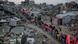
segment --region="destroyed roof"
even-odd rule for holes
[[[73,16],[77,15],[73,12],[66,12],[68,13],[60,14],[56,15],[57,18],[62,18],[66,16]]]
[[[2,11],[7,12],[13,15],[15,15],[15,13],[13,11],[12,7],[7,5],[0,5],[0,10],[4,10]]]

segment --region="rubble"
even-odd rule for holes
[[[78,37],[78,29],[77,31],[78,27],[78,20],[77,16],[78,18],[77,12],[78,14],[78,4],[72,1],[73,2],[68,2],[64,4],[60,3],[62,4],[53,5],[51,4],[49,5],[45,3],[41,4],[36,4],[32,1],[26,0],[20,4],[17,5],[12,2],[2,1],[2,3],[0,3],[0,31],[1,29],[0,33],[1,31],[0,36],[0,43],[3,44],[3,43],[6,44],[21,44],[21,42],[20,42],[23,35],[25,34],[27,36],[28,40],[31,39],[35,41],[36,39],[36,44],[52,44],[52,40],[51,42],[52,39],[51,40],[49,36],[48,38],[48,36],[43,34],[44,33],[37,32],[37,29],[33,30],[35,29],[29,28],[27,32],[27,29],[29,27],[25,27],[30,24],[31,24],[36,26],[40,28],[42,31],[42,32],[46,33],[45,32],[49,35],[52,37],[51,38],[55,38],[55,40],[58,40],[55,42],[59,41],[59,43],[65,44],[65,40],[67,44],[67,42],[65,38],[66,37],[70,38],[74,37],[76,40]],[[31,38],[30,36],[35,36]],[[11,25],[8,24],[11,22]],[[73,40],[71,38],[71,40],[69,42]],[[9,20],[12,19],[12,21]],[[19,28],[19,29],[16,28],[20,27]],[[70,37],[68,36],[69,34],[70,36]],[[35,32],[34,34],[32,33]],[[15,20],[15,24],[14,22]],[[9,30],[10,28],[10,32]],[[54,41],[53,43],[55,43]],[[22,27],[24,28],[21,28]]]

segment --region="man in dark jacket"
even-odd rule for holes
[[[26,44],[27,36],[28,35],[23,35],[21,39],[21,44]]]

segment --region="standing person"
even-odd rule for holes
[[[15,28],[17,23],[15,19],[11,18],[9,20],[9,24],[10,28],[9,31],[10,33],[12,29]]]
[[[24,25],[24,32],[22,33],[21,44],[26,44],[27,43],[27,39],[28,35],[26,33],[26,27]]]
[[[59,33],[57,29],[55,31],[56,39],[58,39],[58,35]]]
[[[35,17],[35,23],[37,26],[37,17]]]
[[[66,44],[70,44],[70,35],[66,35]]]
[[[23,34],[25,35],[22,35],[21,42],[21,44],[23,44],[27,43],[27,35]]]
[[[76,38],[76,44],[78,44],[78,35]]]
[[[46,40],[44,40],[43,39],[42,44],[46,44]]]
[[[38,16],[37,21],[38,19],[38,23],[40,26],[41,22],[41,16]]]
[[[50,21],[52,25],[52,17],[50,20]]]
[[[61,37],[60,40],[61,38],[61,43],[64,44],[66,44],[66,35],[62,33],[60,37]]]
[[[72,44],[76,44],[76,40],[75,37],[72,37]]]
[[[10,33],[13,28],[15,28],[17,23],[15,19],[14,20],[12,15],[11,17],[6,20],[9,22],[10,29],[9,30],[4,36],[10,36]]]

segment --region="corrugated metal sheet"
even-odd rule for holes
[[[72,16],[68,16],[70,15],[66,16],[63,18],[63,22],[64,24],[68,23],[72,20]]]
[[[64,14],[59,14],[55,16],[58,18],[64,18],[66,16],[73,16],[77,15],[73,12],[68,12]]]

